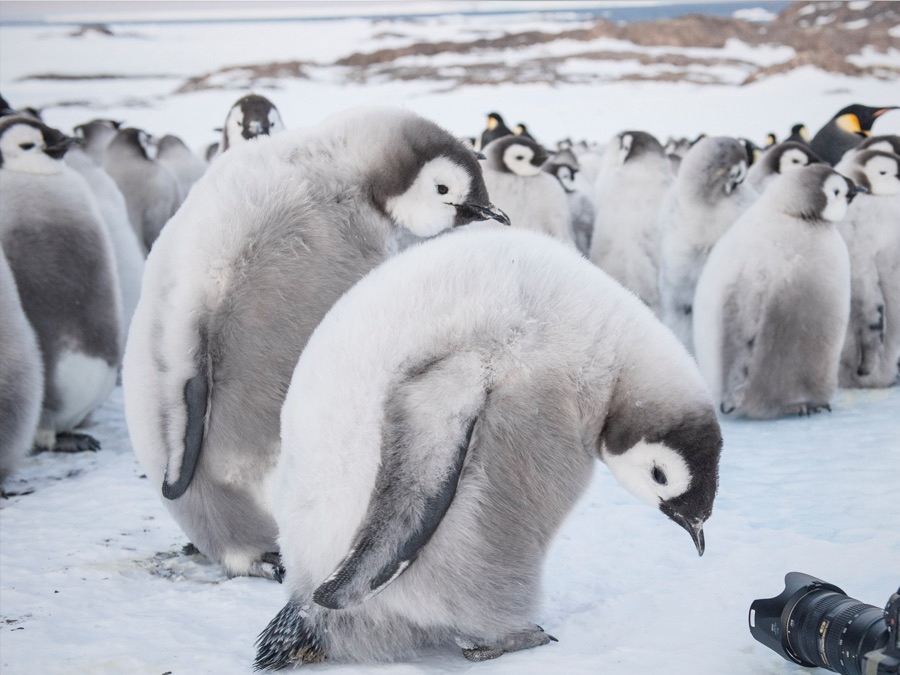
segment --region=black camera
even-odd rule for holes
[[[785,590],[777,597],[752,601],[749,613],[750,632],[755,639],[790,661],[804,666],[825,668],[846,675],[897,675],[900,671],[900,589],[892,595],[884,609],[862,603],[848,596],[838,587],[806,574],[792,571],[785,576]]]

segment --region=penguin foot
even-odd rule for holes
[[[298,602],[290,600],[256,639],[257,654],[254,664],[254,670],[280,670],[287,667],[305,664],[320,663],[326,660],[326,650],[324,645],[306,622],[308,606],[301,606]]]
[[[462,649],[463,655],[470,661],[479,662],[494,659],[506,653],[545,645],[552,641],[557,642],[556,638],[544,632],[540,626],[534,626],[533,630],[528,630],[511,634],[505,637],[498,643],[494,645],[478,645],[474,647]]]
[[[90,435],[76,432],[61,432],[56,435],[56,441],[52,451],[69,453],[84,452],[88,451],[93,452],[100,450],[100,442]]]
[[[262,555],[260,559],[251,563],[248,569],[247,576],[261,577],[282,583],[285,574],[285,570],[281,563],[281,558],[279,553],[275,552],[267,552]]]
[[[823,410],[830,412],[833,412],[829,403],[820,404],[810,403],[803,403],[798,405],[797,412],[797,416],[810,416]]]

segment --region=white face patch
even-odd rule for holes
[[[273,107],[269,112],[268,118],[269,122],[269,135],[272,135],[284,130],[285,128],[280,115],[277,110]]]
[[[790,148],[781,155],[778,166],[778,173],[782,174],[791,170],[806,166],[809,162],[809,158],[807,154],[800,150],[795,148]]]
[[[826,205],[822,212],[821,217],[825,220],[836,222],[841,221],[846,214],[848,205],[847,197],[849,190],[848,182],[840,174],[832,174],[825,181],[822,188],[826,198]]]
[[[235,106],[230,111],[226,120],[224,128],[229,147],[230,146],[247,141],[242,135],[243,127],[243,113],[240,106]]]
[[[157,144],[156,139],[149,134],[143,131],[139,131],[138,136],[138,141],[144,152],[148,158],[155,159],[157,152]]]
[[[455,205],[462,204],[467,200],[471,187],[470,175],[460,166],[446,157],[439,157],[428,162],[424,165],[413,183],[405,193],[388,199],[386,205],[387,212],[400,225],[421,237],[433,236],[453,226],[456,218],[456,210]]]
[[[534,156],[534,150],[530,147],[516,143],[507,147],[503,154],[503,163],[514,174],[525,177],[534,176],[540,173],[541,168],[530,163]]]
[[[725,190],[726,194],[730,194],[734,189],[744,181],[747,173],[747,162],[742,160],[732,166],[729,172],[729,176],[725,186]]]
[[[621,455],[616,455],[606,452],[605,447],[601,452],[601,457],[619,483],[635,496],[654,507],[658,507],[660,503],[679,496],[689,489],[691,482],[691,474],[687,464],[680,454],[661,443],[652,443],[641,441]]]
[[[2,152],[4,169],[22,173],[45,175],[59,174],[63,169],[63,162],[52,158],[44,152],[45,145],[42,132],[36,127],[26,124],[15,124],[7,129],[0,138],[0,152]]]
[[[874,155],[866,162],[863,168],[870,185],[870,194],[888,196],[900,193],[900,167],[897,160],[891,157],[883,155]]]
[[[619,157],[619,163],[624,164],[630,154],[633,142],[633,136],[630,134],[624,134],[621,138],[620,142]]]
[[[575,175],[572,169],[567,166],[561,166],[557,171],[557,178],[564,187],[568,193],[575,190]]]

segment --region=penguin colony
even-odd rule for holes
[[[895,387],[900,370],[900,138],[872,135],[872,125],[891,107],[847,106],[812,138],[800,124],[783,143],[723,137],[659,140],[645,130],[623,130],[601,145],[567,140],[544,146],[521,121],[510,127],[493,111],[473,148],[421,116],[389,108],[350,111],[312,128],[288,132],[272,101],[251,93],[227,111],[219,142],[200,155],[174,134],[160,138],[114,120],[87,120],[69,136],[4,103],[0,139],[0,481],[8,480],[30,450],[95,451],[99,443],[76,429],[122,377],[132,445],[151,483],[192,544],[230,574],[284,581],[287,603],[258,637],[256,668],[272,669],[329,659],[366,662],[410,657],[427,647],[454,645],[475,662],[555,640],[534,622],[544,553],[601,460],[624,487],[687,531],[701,556],[717,487],[722,414],[762,419],[827,410],[837,387]]]

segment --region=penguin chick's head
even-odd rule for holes
[[[284,124],[277,109],[271,101],[263,96],[255,94],[249,94],[237,100],[230,110],[227,116],[223,130],[223,145],[224,149],[236,144],[249,140],[261,135],[272,135],[284,130]]]
[[[62,159],[65,154],[78,140],[27,115],[12,115],[0,118],[0,168],[24,173],[41,174],[47,175],[60,173],[63,168]]]
[[[847,174],[856,184],[870,194],[878,196],[889,196],[900,194],[900,155],[878,150],[867,150],[857,154]]]
[[[510,220],[503,212],[491,204],[478,161],[474,152],[450,133],[424,118],[411,116],[404,119],[395,138],[387,145],[383,160],[373,167],[371,175],[372,197],[376,205],[398,225],[421,237],[433,236],[447,229],[476,221],[492,219],[508,225]]]
[[[687,415],[673,426],[659,433],[646,435],[636,440],[630,434],[616,431],[616,425],[608,425],[601,436],[600,453],[602,459],[618,481],[636,497],[657,508],[688,532],[695,544],[699,555],[703,554],[705,547],[703,524],[710,516],[718,485],[718,466],[722,445],[722,436],[713,408],[709,405],[704,411]]]
[[[692,146],[685,156],[678,174],[681,185],[688,185],[703,198],[713,203],[734,192],[747,175],[748,166],[746,150],[737,139],[726,137],[704,137]]]
[[[499,138],[493,141],[483,148],[483,152],[486,157],[486,167],[499,172],[510,173],[524,177],[536,176],[541,172],[541,168],[548,158],[548,154],[544,148],[532,139],[514,135]]]
[[[849,179],[835,171],[828,165],[817,163],[779,175],[766,190],[765,198],[771,201],[772,206],[791,216],[811,223],[838,222],[845,217],[849,203],[855,195],[866,190],[857,186]]]

